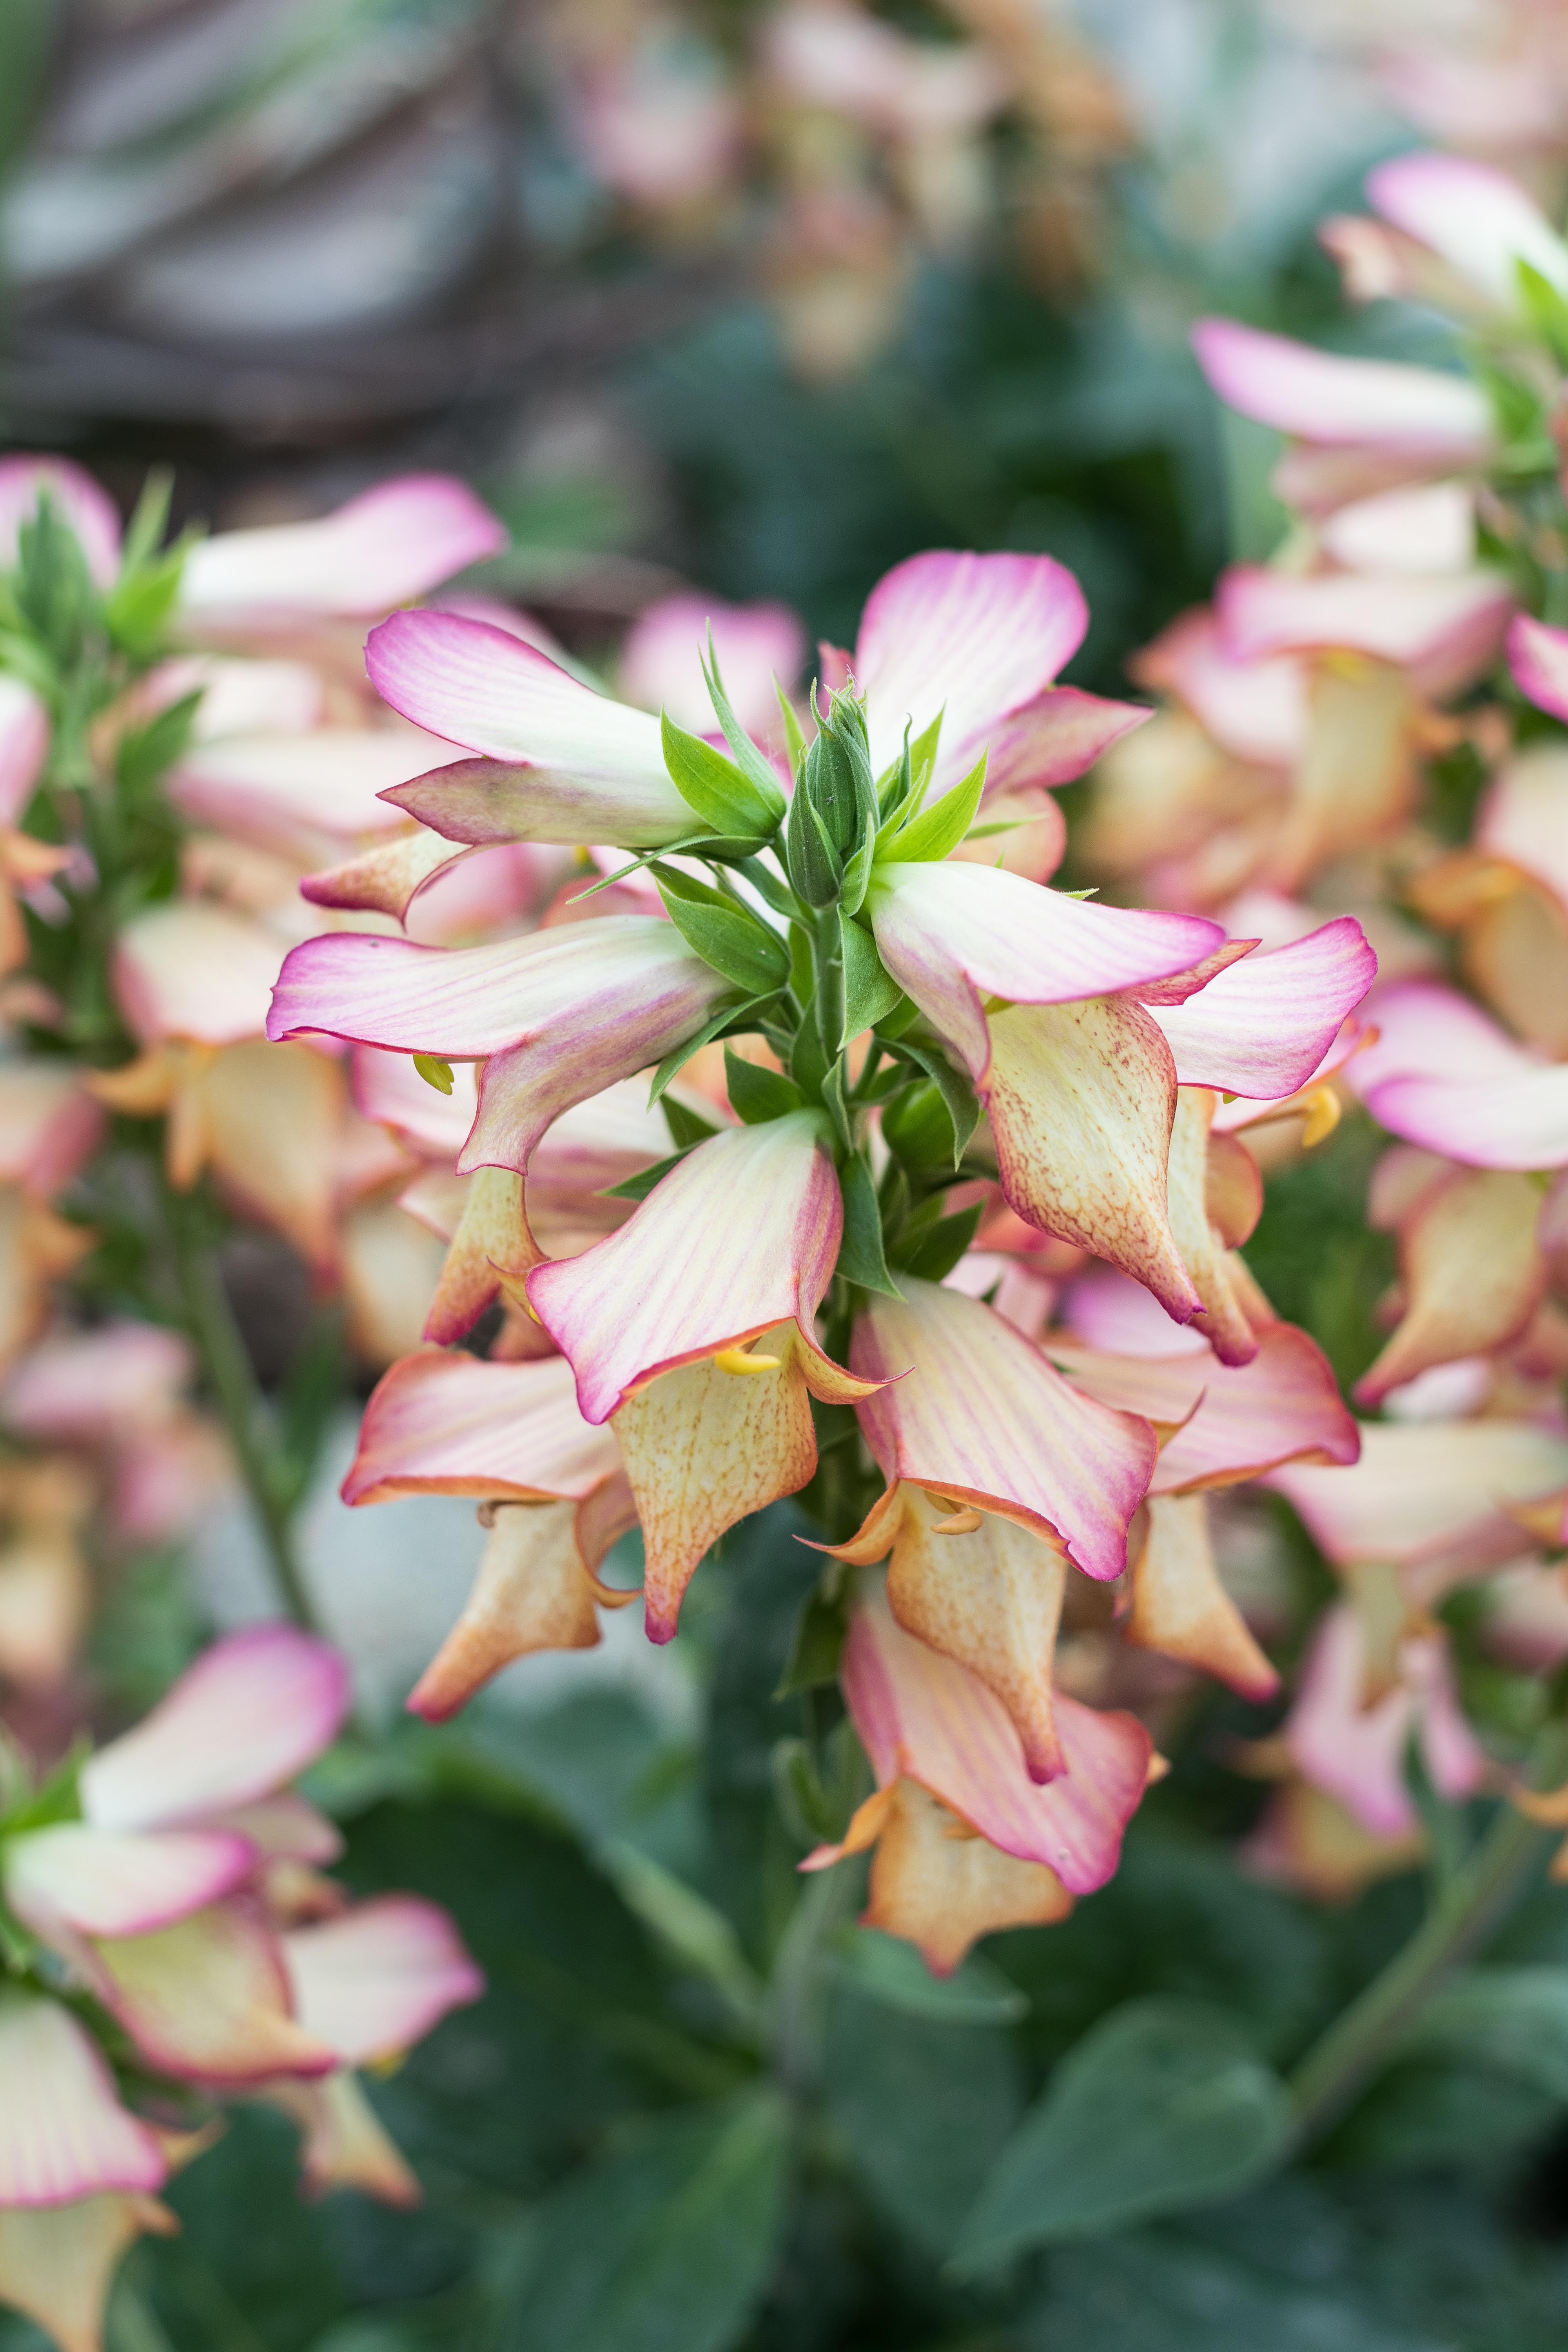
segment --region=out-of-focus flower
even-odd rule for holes
[[[797,616],[786,605],[764,602],[735,606],[682,592],[647,606],[627,634],[620,652],[617,684],[628,699],[652,709],[666,709],[682,726],[701,734],[712,729],[714,714],[703,676],[702,656],[709,627],[730,700],[742,725],[753,734],[768,738],[777,732],[779,717],[775,689],[788,692],[797,678],[805,651],[805,632]]]

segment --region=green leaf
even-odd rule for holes
[[[1149,1998],[1124,2005],[1098,2024],[1061,2062],[1044,2094],[998,2161],[960,2236],[954,2267],[972,2275],[1033,2246],[1110,2231],[1157,2213],[1170,2213],[1229,2197],[1283,2158],[1293,2115],[1287,2091],[1226,2012],[1199,2003]]]
[[[177,604],[189,540],[184,540],[134,568],[127,566],[105,600],[104,616],[112,637],[121,646],[138,658],[148,659],[157,651]]]
[[[772,764],[740,723],[724,689],[710,623],[708,633],[704,675],[710,699],[733,758],[755,793],[758,803],[770,819],[763,830],[771,835],[784,815],[787,803]]]
[[[845,1215],[837,1270],[860,1287],[895,1297],[902,1296],[888,1271],[876,1186],[865,1159],[858,1151],[850,1156],[839,1172]]]
[[[658,1064],[650,1088],[649,1108],[659,1102],[674,1078],[698,1051],[721,1033],[737,1033],[756,1024],[755,1016],[771,1003],[777,991],[770,990],[762,994],[732,1000],[714,1009],[707,1020]]]
[[[709,1980],[740,2023],[753,2032],[761,2024],[764,1987],[742,1952],[733,1927],[724,1915],[676,1874],[625,1839],[612,1839],[599,1848],[596,1859],[627,1905],[680,1964]]]
[[[777,912],[799,920],[801,910],[785,879],[764,862],[761,856],[752,855],[736,863],[764,901]]]
[[[966,1076],[955,1068],[940,1047],[903,1037],[897,1042],[897,1053],[924,1072],[935,1087],[948,1116],[952,1135],[952,1166],[956,1169],[981,1118],[980,1100]]]
[[[789,2111],[776,2092],[763,2089],[648,2120],[626,2135],[620,2147],[574,2174],[540,2210],[531,2261],[499,2338],[501,2352],[727,2352],[742,2338],[768,2279],[784,2216],[788,2173]]]
[[[116,751],[116,781],[121,793],[129,801],[142,801],[156,793],[165,774],[184,754],[190,739],[202,698],[200,688],[163,709],[144,727],[128,731],[121,739]]]
[[[61,669],[71,668],[79,656],[86,630],[97,608],[97,595],[82,550],[66,519],[46,488],[40,491],[36,512],[19,526],[15,587],[16,608]]]
[[[692,1108],[685,1102],[667,1092],[661,1097],[661,1108],[673,1143],[682,1151],[719,1132],[719,1126]]]
[[[784,941],[755,917],[710,892],[700,898],[671,883],[667,872],[658,873],[660,893],[672,921],[696,952],[722,976],[752,993],[774,992],[786,983],[790,968],[789,952]]]
[[[889,765],[879,783],[879,808],[884,834],[909,821],[918,808],[933,772],[946,706],[910,745],[906,726],[905,745],[900,759]]]
[[[667,769],[681,796],[715,835],[749,837],[754,850],[770,839],[784,809],[781,793],[776,814],[740,768],[702,738],[684,730],[664,713],[661,717],[662,747]]]
[[[845,1001],[844,1034],[840,1045],[845,1045],[890,1013],[900,1000],[903,992],[884,968],[870,933],[840,909],[840,926]]]
[[[792,775],[798,776],[799,766],[805,746],[805,738],[795,709],[775,674],[773,681],[784,728],[787,751]]]
[[[984,751],[974,769],[931,806],[894,833],[879,835],[878,863],[937,862],[946,858],[966,835],[977,812],[984,787],[987,755]]]
[[[805,1108],[805,1097],[791,1078],[739,1056],[727,1045],[725,1051],[726,1085],[731,1103],[742,1121],[748,1124],[764,1123]]]
[[[415,1070],[424,1082],[442,1095],[449,1097],[453,1093],[454,1073],[451,1064],[443,1058],[427,1053],[416,1053],[412,1057]]]
[[[688,1145],[612,1186],[602,1189],[599,1197],[609,1199],[624,1199],[639,1202],[645,1199],[663,1178],[681,1162],[692,1147]]]
[[[847,1591],[842,1581],[831,1598],[819,1583],[805,1600],[798,1619],[788,1660],[773,1695],[781,1700],[801,1691],[825,1686],[836,1683],[847,1627]]]
[[[1530,262],[1516,256],[1515,268],[1523,307],[1531,327],[1546,344],[1560,366],[1568,366],[1568,304],[1560,289]]]
[[[1409,2053],[1436,2053],[1485,2062],[1568,2101],[1568,1967],[1541,1966],[1477,1968],[1468,1971],[1431,1999],[1405,2046]]]
[[[911,2016],[956,2026],[1003,2026],[1016,2023],[1029,2012],[1028,1998],[998,1968],[973,1953],[953,1975],[942,1979],[932,1974],[912,1944],[873,1928],[852,1926],[838,1931],[830,1948],[833,1970],[864,1998]]]
[[[891,1261],[896,1269],[921,1280],[940,1283],[954,1267],[971,1245],[986,1204],[984,1200],[937,1221],[910,1235],[906,1248],[903,1238],[891,1249]]]
[[[846,1065],[841,1055],[828,1068],[821,1083],[821,1099],[827,1109],[837,1135],[847,1151],[853,1151],[853,1138],[846,1087]]]

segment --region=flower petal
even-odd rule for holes
[[[1295,1092],[1317,1070],[1345,1017],[1363,998],[1377,974],[1376,958],[1357,919],[1343,915],[1285,947],[1255,951],[1218,972],[1203,990],[1179,1005],[1158,1005],[1150,1014],[1172,1046],[1178,1081],[1250,1097],[1280,1097]]]
[[[51,731],[48,712],[39,697],[18,677],[0,676],[0,824],[16,825],[26,809],[48,753]]]
[[[1517,684],[1531,702],[1559,719],[1568,722],[1568,631],[1555,628],[1522,612],[1510,624],[1507,643],[1508,663]]]
[[[154,2068],[180,2079],[237,2084],[285,2074],[328,2074],[338,2061],[331,2046],[303,2027],[290,2012],[290,1990],[279,1945],[250,1904],[230,1899],[151,1935],[99,1941],[91,1948],[97,1991]]]
[[[112,974],[115,998],[130,1030],[144,1046],[180,1037],[216,1045],[262,1036],[266,1030],[268,1003],[282,959],[283,940],[248,919],[213,904],[174,901],[135,917],[121,930],[114,950]]]
[[[1116,743],[1146,722],[1152,714],[1146,707],[1108,699],[1068,686],[1053,686],[1019,709],[998,720],[989,736],[983,810],[991,817],[993,801],[1005,793],[1028,788],[1061,785],[1082,775]]]
[[[1524,260],[1561,293],[1568,293],[1568,251],[1533,199],[1510,175],[1469,156],[1416,153],[1397,157],[1369,173],[1365,187],[1373,208],[1391,225],[1431,248],[1510,313],[1522,314],[1522,302],[1518,265]]]
[[[315,2081],[284,2080],[267,2087],[266,2101],[289,2116],[300,2129],[304,2194],[315,2199],[341,2188],[355,2189],[397,2209],[415,2209],[424,2200],[420,2183],[370,2104],[355,2074],[345,2068]]]
[[[584,1498],[617,1469],[620,1456],[612,1435],[585,1423],[578,1409],[572,1366],[561,1356],[518,1363],[485,1363],[468,1355],[427,1348],[395,1364],[376,1386],[363,1414],[357,1456],[342,1486],[342,1499],[351,1505],[368,1504],[406,1494],[442,1493],[534,1502]]]
[[[1152,1743],[1144,1727],[1127,1713],[1100,1713],[1063,1696],[1056,1704],[1064,1769],[1044,1786],[1028,1778],[1019,1738],[1000,1702],[973,1675],[899,1627],[882,1593],[871,1593],[854,1611],[840,1671],[845,1699],[882,1787],[905,1775],[919,1781],[1005,1853],[1049,1866],[1073,1894],[1088,1893],[1114,1874],[1123,1830],[1146,1786]]]
[[[4,1849],[3,1882],[5,1898],[17,1916],[47,1939],[62,1927],[90,1937],[138,1936],[164,1927],[228,1895],[249,1875],[257,1857],[249,1840],[228,1832],[192,1831],[130,1832],[100,1829],[84,1822],[65,1822],[10,1839]]]
[[[332,854],[333,844],[401,832],[407,820],[381,796],[386,789],[425,773],[446,748],[438,739],[402,725],[380,729],[324,726],[303,734],[259,733],[229,736],[194,745],[180,760],[166,782],[168,795],[191,822],[292,856],[315,858]]]
[[[1219,1679],[1254,1702],[1267,1699],[1278,1689],[1279,1675],[1259,1648],[1219,1577],[1210,1538],[1207,1499],[1203,1494],[1151,1495],[1148,1501],[1148,1529],[1144,1546],[1133,1568],[1131,1607],[1121,1626],[1126,1641],[1181,1661]]]
[[[441,835],[419,826],[331,867],[306,876],[300,884],[300,895],[312,904],[350,911],[370,911],[389,914],[401,922],[426,886],[472,854],[467,845],[456,847]]]
[[[77,1173],[96,1149],[105,1124],[102,1109],[82,1086],[77,1071],[62,1062],[16,1060],[0,1065],[0,1182],[22,1186],[34,1200],[48,1200]]]
[[[992,1056],[988,1095],[1004,1197],[1017,1215],[1040,1230],[1095,1252],[1148,1286],[1173,1317],[1185,1321],[1202,1305],[1170,1225],[1167,1164],[1178,1089],[1170,1052],[1152,1013],[1121,997],[1056,1006],[1016,1006],[992,1015],[987,1024]]]
[[[502,764],[500,770],[467,762],[397,791],[397,804],[452,838],[490,840],[519,837],[572,843],[607,840],[627,846],[655,846],[689,835],[697,823],[665,768],[658,719],[593,691],[533,647],[505,632],[448,614],[398,613],[371,634],[365,653],[370,677],[386,701],[428,731]],[[505,817],[489,813],[499,791]]]
[[[1275,1322],[1260,1335],[1257,1355],[1244,1366],[1226,1365],[1205,1349],[1175,1354],[1119,1353],[1048,1334],[1044,1349],[1081,1391],[1123,1412],[1139,1414],[1173,1433],[1163,1447],[1151,1486],[1151,1494],[1181,1494],[1237,1483],[1292,1460],[1350,1465],[1358,1459],[1361,1432],[1342,1400],[1331,1370],[1314,1340],[1293,1326]]]
[[[424,2038],[452,2008],[476,2001],[485,1990],[485,1978],[467,1952],[450,1915],[436,1905],[412,1895],[391,1895],[363,1902],[338,1916],[284,1934],[280,1943],[302,2030],[331,2046],[347,2064],[360,2064],[398,2054]]]
[[[982,1000],[992,994],[1016,1003],[1060,1003],[1097,997],[1185,971],[1225,942],[1223,928],[1204,919],[1100,906],[1065,896],[1002,870],[962,862],[884,865],[875,870],[868,903],[879,950],[889,971],[942,1034],[958,1046],[977,1083],[983,1083],[990,1057]]]
[[[1256,1358],[1262,1332],[1277,1318],[1237,1250],[1230,1248],[1214,1219],[1209,1153],[1210,1126],[1218,1097],[1211,1089],[1186,1087],[1180,1090],[1171,1139],[1168,1171],[1170,1227],[1189,1276],[1203,1303],[1192,1318],[1226,1365],[1243,1366]]]
[[[1294,655],[1279,655],[1246,662],[1231,654],[1213,611],[1201,607],[1181,614],[1136,656],[1130,672],[1140,685],[1174,695],[1184,703],[1214,742],[1243,761],[1268,766],[1293,766],[1307,739],[1307,666]]]
[[[153,2131],[123,2109],[98,2046],[73,2015],[56,2001],[12,1990],[0,1997],[0,2300],[6,2297],[5,2229],[10,2209],[48,2207],[73,2202],[106,2189],[151,2190],[162,2186],[168,2168]]]
[[[952,1973],[977,1938],[998,1928],[1056,1923],[1069,1915],[1075,1900],[1047,1864],[1019,1860],[968,1830],[965,1823],[916,1780],[902,1777],[890,1786],[871,1867],[869,1902],[861,1924],[915,1943],[930,1969],[940,1977]]]
[[[763,602],[737,605],[681,591],[646,606],[626,635],[620,652],[618,686],[627,699],[651,711],[666,710],[678,724],[701,735],[714,734],[718,721],[701,673],[710,626],[728,698],[742,727],[764,739],[776,731],[780,719],[773,678],[788,690],[798,677],[806,651],[806,633],[798,616],[783,604]]]
[[[0,2208],[0,2301],[36,2320],[63,2352],[102,2352],[104,2321],[114,2273],[128,2247],[143,2232],[174,2235],[180,2227],[172,2211],[144,2192],[101,2194],[56,2208],[31,2210]]]
[[[189,1822],[275,1792],[316,1759],[334,1738],[349,1708],[350,1681],[346,1661],[330,1645],[289,1625],[259,1625],[218,1641],[204,1653],[138,1727],[98,1750],[83,1768],[80,1783],[84,1816],[100,1829],[140,1829]]]
[[[186,555],[181,583],[181,614],[206,623],[305,614],[358,616],[382,612],[417,595],[506,547],[508,533],[463,483],[450,475],[427,474],[401,477],[364,492],[318,520],[229,531],[197,542]]]
[[[1080,645],[1088,625],[1088,608],[1073,574],[1048,556],[931,551],[910,558],[883,576],[867,601],[852,665],[857,687],[867,695],[873,772],[879,773],[899,755],[908,720],[914,739],[943,713],[933,799],[968,773],[1003,720],[1037,698]]]
[[[1468,378],[1420,367],[1342,357],[1222,318],[1202,320],[1193,331],[1192,342],[1208,381],[1221,399],[1241,413],[1312,443],[1343,446],[1362,445],[1425,456],[1457,465],[1484,457],[1493,446],[1491,410],[1482,392]]]
[[[1546,1267],[1536,1243],[1542,1194],[1524,1174],[1488,1171],[1457,1171],[1425,1191],[1398,1227],[1404,1312],[1398,1327],[1370,1370],[1356,1383],[1354,1394],[1361,1404],[1376,1407],[1394,1389],[1435,1365],[1490,1352],[1521,1334],[1535,1312],[1545,1287]]]
[[[1154,1468],[1155,1440],[1149,1424],[1080,1395],[1029,1341],[985,1306],[952,1289],[905,1277],[903,1299],[873,1297],[857,1321],[850,1351],[855,1372],[889,1383],[858,1406],[862,1429],[889,1486],[901,1479],[998,1514],[1058,1546],[1089,1576],[1112,1580],[1126,1567],[1126,1530]]]
[[[1241,661],[1282,652],[1322,649],[1353,651],[1408,668],[1423,690],[1436,696],[1458,690],[1487,670],[1502,647],[1515,601],[1510,584],[1501,573],[1482,569],[1454,575],[1339,573],[1293,574],[1261,567],[1237,566],[1223,576],[1217,600],[1222,627],[1233,655]]]
[[[18,560],[20,530],[37,515],[42,494],[46,494],[80,543],[89,576],[100,590],[111,586],[120,569],[121,533],[117,506],[89,473],[68,459],[49,456],[20,454],[0,459],[0,571],[13,571]]]
[[[744,1343],[792,1317],[814,1348],[814,1316],[834,1270],[842,1227],[842,1203],[819,1113],[802,1111],[766,1123],[728,1130],[700,1144],[655,1187],[625,1226],[576,1258],[537,1266],[528,1278],[529,1303],[576,1371],[579,1400],[585,1420],[601,1424],[629,1392],[658,1374]]]
[[[506,1665],[521,1656],[546,1650],[583,1649],[597,1645],[601,1638],[590,1570],[596,1570],[609,1541],[636,1521],[629,1496],[608,1515],[591,1507],[607,1489],[602,1486],[588,1502],[492,1505],[492,1522],[476,1579],[461,1614],[407,1700],[410,1711],[431,1722],[445,1721]]]

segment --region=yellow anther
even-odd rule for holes
[[[983,1524],[983,1515],[976,1509],[971,1507],[960,1510],[933,1525],[931,1532],[937,1535],[959,1535],[977,1531]]]
[[[715,1365],[723,1371],[736,1375],[752,1375],[778,1369],[782,1361],[780,1357],[751,1354],[742,1347],[733,1347],[718,1351],[712,1359]]]
[[[1339,1096],[1333,1087],[1325,1084],[1314,1088],[1300,1106],[1306,1114],[1301,1141],[1304,1149],[1310,1150],[1328,1137],[1339,1124],[1342,1108]]]

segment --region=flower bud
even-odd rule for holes
[[[845,890],[846,868],[857,861],[865,868],[878,821],[876,792],[870,768],[864,705],[850,688],[832,694],[826,717],[802,761],[786,832],[786,856],[792,886],[807,905],[819,909],[835,904]]]

